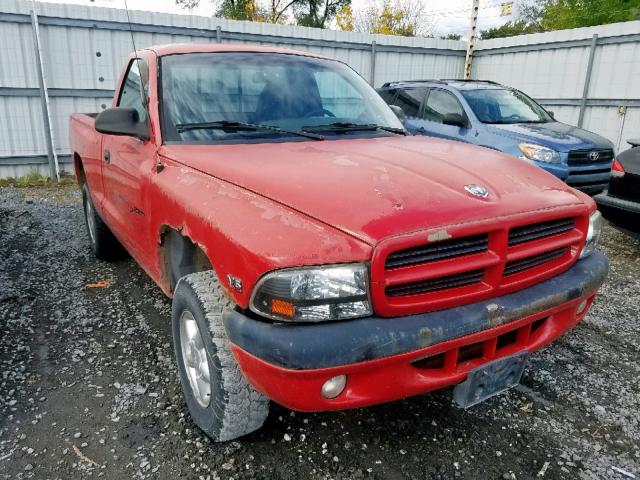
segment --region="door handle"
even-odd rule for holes
[[[103,153],[103,158],[105,163],[108,164],[110,163],[110,151],[107,149],[105,149]]]

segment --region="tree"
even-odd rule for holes
[[[611,23],[640,19],[640,0],[532,0],[520,6],[518,20],[508,22],[502,26],[485,30],[480,33],[480,39],[496,38],[564,29],[586,27]]]
[[[557,0],[547,2],[542,13],[540,24],[544,31],[592,26],[640,19],[640,0]]]
[[[255,0],[222,0],[219,5],[215,15],[225,18],[235,20],[244,20],[265,22],[267,15],[263,8],[257,4]]]
[[[449,33],[449,34],[442,36],[440,36],[441,39],[446,40],[461,40],[462,36],[459,34]]]
[[[356,30],[370,33],[407,36],[431,36],[434,24],[433,19],[427,17],[422,0],[375,0],[371,0],[359,14],[356,23]]]
[[[339,29],[345,31],[354,31],[354,17],[351,5],[345,3],[336,16],[336,24]]]
[[[296,20],[298,25],[303,26],[319,28],[326,28],[344,6],[351,4],[351,0],[299,0],[294,6]]]
[[[199,5],[200,0],[176,0],[176,4],[181,7],[188,10],[192,10]]]
[[[495,38],[509,37],[523,34],[536,33],[543,31],[540,26],[533,23],[529,23],[524,20],[518,20],[514,21],[510,21],[500,26],[481,31],[479,37],[480,39],[485,40]]]

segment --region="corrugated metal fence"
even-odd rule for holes
[[[37,15],[31,15],[32,3],[24,0],[3,0],[0,7],[0,178],[23,175],[36,166],[45,173],[48,153],[46,117],[43,113],[42,79],[46,79],[51,126],[51,140],[62,164],[69,162],[68,117],[74,111],[98,111],[108,106],[123,60],[132,49],[126,14],[123,10],[41,3],[36,3]],[[480,42],[474,62],[474,77],[495,80],[518,87],[553,107],[560,119],[577,123],[586,71],[591,70],[591,81],[583,107],[585,128],[602,133],[617,143],[621,125],[625,128],[621,139],[640,132],[640,21],[627,24]],[[377,87],[387,81],[426,78],[460,78],[463,72],[466,43],[435,39],[395,37],[225,20],[221,19],[133,11],[130,16],[137,47],[174,42],[225,42],[273,45],[307,50],[345,61]],[[36,21],[40,38],[43,75],[39,73],[34,37]],[[599,35],[595,49],[591,46],[593,32]],[[625,116],[618,115],[618,107],[627,107]],[[591,50],[593,54],[593,67],[589,68]],[[620,69],[621,75],[614,75],[614,69]]]

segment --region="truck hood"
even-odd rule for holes
[[[489,130],[494,133],[524,142],[536,143],[553,149],[562,152],[567,152],[574,149],[605,148],[612,148],[612,143],[608,140],[601,136],[583,129],[558,122],[551,122],[549,123],[543,123],[493,124],[488,126]]]
[[[490,149],[424,137],[394,137],[232,145],[163,145],[159,153],[166,158],[252,191],[314,218],[373,245],[389,236],[468,221],[580,203],[583,197],[550,174],[528,163]],[[464,186],[474,184],[484,186],[489,192],[488,198],[478,198],[467,192]]]

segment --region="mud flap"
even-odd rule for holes
[[[455,386],[453,392],[453,398],[460,407],[465,409],[473,406],[487,399],[519,384],[526,362],[528,356],[528,352],[519,352],[519,353],[496,360],[470,371],[468,375],[467,380]]]

